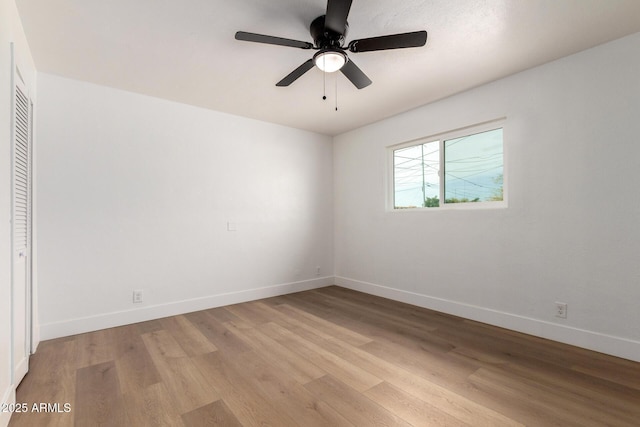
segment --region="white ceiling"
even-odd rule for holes
[[[335,135],[534,66],[640,31],[640,0],[354,0],[348,20],[350,27],[347,40],[426,29],[428,33],[427,46],[419,48],[350,54],[350,58],[374,81],[371,86],[358,91],[341,73],[327,74],[327,100],[323,101],[323,73],[314,68],[287,88],[278,88],[274,84],[313,55],[314,51],[236,41],[233,34],[239,30],[312,42],[308,28],[313,19],[325,13],[327,0],[16,0],[36,66],[40,71],[329,135]],[[338,111],[334,110],[336,77],[338,94]]]

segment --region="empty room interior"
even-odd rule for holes
[[[376,0],[212,0],[156,1],[0,0],[0,418],[0,426],[203,426],[207,425],[342,426],[635,426],[640,416],[640,146],[640,2],[636,0],[415,0],[399,2]]]

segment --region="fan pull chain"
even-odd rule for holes
[[[338,79],[336,75],[335,82],[335,111],[338,111]]]
[[[326,74],[327,73],[323,72],[323,95],[322,99],[325,100],[327,99],[326,94]],[[324,61],[324,58],[323,59]]]

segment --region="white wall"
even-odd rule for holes
[[[334,149],[335,235],[337,284],[640,361],[640,225],[640,201],[638,191],[640,164],[640,33],[501,80],[336,137]],[[505,132],[508,209],[400,212],[385,212],[385,182],[387,175],[386,146],[506,116]],[[568,319],[554,317],[554,301],[568,302]]]
[[[38,262],[41,330],[43,339],[330,284],[333,276],[333,218],[332,141],[329,137],[40,73],[38,79],[39,186],[38,193],[39,258]],[[144,304],[132,304],[132,290],[144,290]],[[235,223],[237,231],[228,231],[228,222]]]
[[[11,270],[12,266],[11,253],[11,174],[12,167],[11,158],[11,130],[10,125],[12,88],[11,71],[11,43],[14,43],[15,52],[24,77],[31,91],[31,96],[35,98],[35,68],[14,1],[10,0],[0,0],[0,404],[12,403],[15,398],[15,385],[11,383],[12,360],[11,311],[12,294],[11,289]],[[0,426],[8,423],[10,413],[0,411]]]

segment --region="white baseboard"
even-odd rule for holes
[[[4,393],[1,403],[2,404],[2,408],[6,408],[12,404],[14,404],[16,398],[15,389],[12,384]],[[3,412],[5,411],[0,411],[0,427],[4,427],[8,426],[12,413],[9,411]]]
[[[618,357],[640,362],[640,342],[623,338],[553,323],[541,320],[448,300],[342,277],[335,277],[335,284],[342,287],[390,299],[492,325],[572,345]]]
[[[333,284],[347,288],[429,309],[532,335],[635,361],[640,362],[640,342],[509,313],[370,283],[342,277],[324,277],[315,279],[221,294],[131,310],[107,313],[40,325],[38,338],[45,340],[103,329],[201,310],[329,286]]]
[[[214,295],[158,305],[143,307],[138,309],[106,313],[88,317],[71,319],[40,325],[39,338],[44,341],[50,339],[109,328],[207,309],[217,307],[266,298],[333,285],[334,277],[322,277],[315,279],[301,281]]]
[[[27,373],[29,365],[29,359],[30,355],[27,355],[21,359],[16,365],[14,372],[14,383],[19,384]]]
[[[32,331],[31,344],[31,354],[35,353],[40,342],[41,341],[40,336],[40,325],[34,324],[33,327]]]

